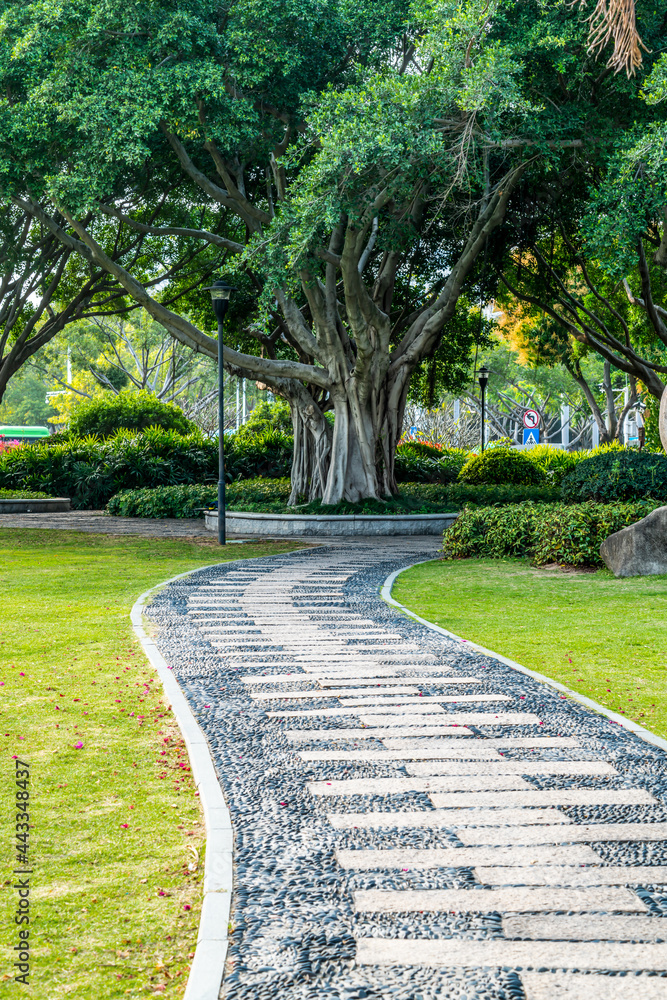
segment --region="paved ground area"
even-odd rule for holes
[[[212,533],[205,529],[203,519],[157,519],[114,517],[106,515],[103,511],[91,511],[87,510],[57,513],[0,514],[0,528],[25,528],[71,530],[92,533],[100,533],[120,535],[139,535],[149,537],[179,538],[188,537],[212,537]]]
[[[437,539],[378,539],[372,544],[340,545],[203,570],[164,589],[150,608],[162,654],[175,670],[209,740],[236,831],[232,948],[221,995],[230,1000],[661,1000],[667,997],[667,755],[539,683],[411,621],[379,600],[378,588],[392,570],[433,555]]]

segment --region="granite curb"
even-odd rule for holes
[[[652,733],[644,727],[625,717],[608,709],[595,701],[538,672],[525,667],[517,662],[469,640],[463,638],[421,617],[394,599],[390,594],[397,577],[408,570],[433,560],[423,560],[395,571],[386,578],[380,590],[380,595],[385,602],[397,608],[414,620],[434,631],[473,650],[498,661],[511,668],[555,689],[636,735],[644,741],[667,751],[667,741]]]
[[[425,514],[357,515],[330,515],[284,514],[227,511],[225,518],[227,532],[240,535],[288,537],[312,537],[333,538],[363,537],[440,536],[458,517],[458,512]],[[217,512],[205,512],[205,524],[208,531],[215,532],[219,526]]]

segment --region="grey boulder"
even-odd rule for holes
[[[600,556],[616,577],[627,577],[641,575],[667,574],[667,506],[662,506],[641,520],[611,535],[603,541],[600,547]]]

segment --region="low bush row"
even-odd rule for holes
[[[217,484],[205,485],[191,484],[185,485],[123,491],[111,498],[105,509],[109,515],[150,518],[189,518],[201,516],[201,510],[217,505]],[[238,506],[242,509],[250,509],[255,506],[266,506],[269,510],[271,504],[285,505],[291,489],[289,478],[263,479],[243,480],[226,485],[226,501],[229,508]]]
[[[44,491],[53,496],[70,496],[75,509],[100,509],[119,491],[183,484],[202,484],[218,482],[218,447],[216,441],[204,438],[199,431],[184,435],[172,430],[151,427],[141,432],[122,430],[102,441],[93,436],[79,438],[68,434],[62,442],[55,436],[39,444],[17,448],[0,455],[0,489]],[[226,477],[228,481],[243,477],[281,477],[289,474],[291,462],[291,439],[279,431],[267,430],[252,438],[230,436],[226,443]]]
[[[226,486],[226,501],[228,509],[262,512],[342,513],[427,513],[457,511],[465,504],[518,503],[522,501],[551,502],[558,499],[558,490],[548,487],[471,486],[459,483],[446,486],[439,484],[411,483],[403,484],[399,495],[389,500],[369,500],[356,504],[346,502],[325,508],[320,501],[300,504],[296,507],[287,507],[291,487],[289,478],[259,479],[233,481]],[[201,508],[214,506],[217,502],[217,484],[191,484],[122,491],[112,497],[107,505],[107,513],[120,516],[159,518],[175,517],[179,518],[200,516]]]
[[[563,479],[562,496],[565,501],[574,502],[591,499],[606,502],[638,499],[648,497],[667,502],[667,456],[658,454],[628,450],[598,454],[582,462]]]
[[[565,453],[543,446],[524,453],[504,448],[490,448],[477,457],[459,449],[437,449],[416,441],[400,444],[396,457],[396,472],[400,492],[407,497],[416,483],[435,491],[415,497],[421,502],[453,505],[457,510],[465,503],[482,504],[518,502],[522,500],[582,502],[589,499],[607,502],[648,497],[667,502],[667,456],[610,448],[594,453]],[[185,434],[162,427],[150,427],[142,431],[120,430],[110,437],[78,436],[69,431],[29,446],[22,446],[0,454],[0,488],[71,497],[74,508],[101,508],[119,491],[190,484],[201,486],[217,482],[218,444],[197,431]],[[261,420],[252,434],[245,428],[225,439],[226,480],[282,479],[290,475],[292,459],[292,435]]]
[[[28,500],[41,499],[50,499],[52,495],[42,492],[37,491],[0,489],[0,500],[24,499]]]
[[[598,551],[602,541],[611,534],[645,517],[660,504],[651,500],[622,503],[600,503],[589,501],[579,504],[545,504],[527,503],[464,509],[454,525],[444,533],[443,551],[446,558],[488,557],[493,558],[529,556],[538,565],[553,563],[580,565],[603,565]]]

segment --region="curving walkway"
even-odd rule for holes
[[[435,555],[436,538],[348,543],[203,570],[166,587],[149,608],[161,652],[172,666],[208,739],[236,832],[231,944],[221,997],[237,1000],[666,1000],[667,991],[667,755],[525,675],[436,634],[384,605],[378,588],[394,569]]]

